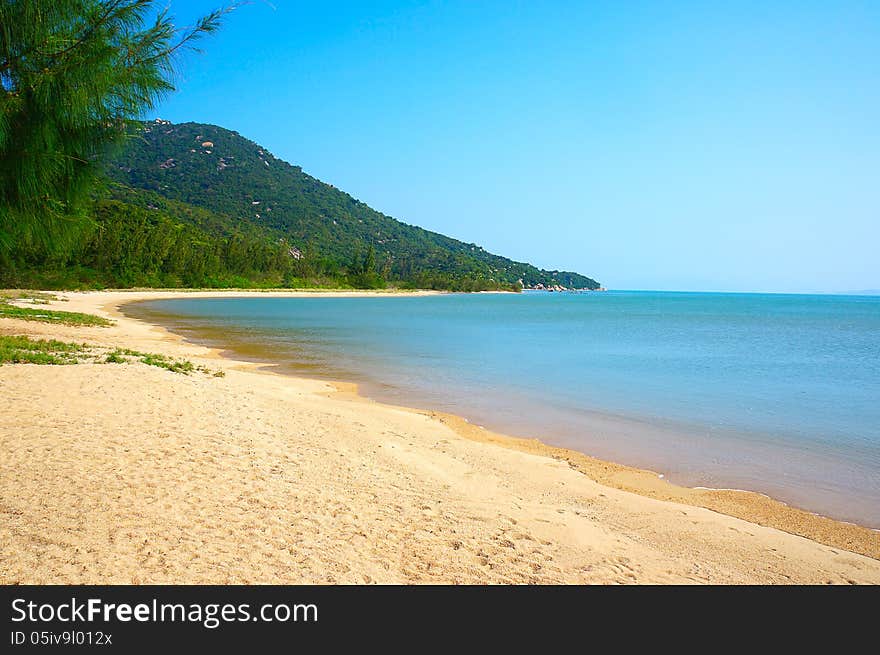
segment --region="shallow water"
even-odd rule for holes
[[[227,349],[241,357],[275,363],[297,373],[360,382],[365,393],[380,400],[447,411],[509,434],[534,437],[601,457],[658,471],[680,484],[751,489],[827,515],[880,528],[880,297],[648,292],[614,292],[579,294],[529,292],[521,294],[459,294],[417,297],[315,298],[187,298],[137,303],[125,312],[161,323],[192,340]]]

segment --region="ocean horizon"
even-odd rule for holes
[[[656,471],[674,483],[690,486],[749,489],[827,516],[880,529],[880,303],[880,298],[868,295],[720,292],[610,291],[594,293],[457,294],[345,298],[186,298],[140,302],[126,307],[126,313],[161,324],[184,337],[298,375],[357,382],[363,394],[380,401],[453,413],[491,429],[577,450],[596,457]]]

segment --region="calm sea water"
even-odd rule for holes
[[[644,292],[572,294],[528,293],[361,298],[264,298],[178,299],[135,304],[127,312],[160,322],[191,339],[230,350],[240,356],[275,363],[293,372],[360,382],[365,393],[377,399],[458,413],[481,425],[657,471],[684,485],[754,489],[819,513],[880,527],[880,297]]]

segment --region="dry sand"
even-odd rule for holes
[[[482,431],[457,418],[380,404],[359,398],[350,387],[262,372],[253,364],[220,358],[217,351],[189,344],[162,329],[120,315],[117,307],[127,301],[170,295],[163,292],[64,293],[53,308],[112,316],[117,323],[111,328],[69,327],[0,319],[0,333],[27,334],[180,356],[226,373],[222,378],[199,373],[184,375],[141,364],[0,365],[0,582],[5,583],[768,583],[880,583],[880,533],[795,510],[757,494],[683,489],[660,480],[652,473],[599,461],[576,453]]]

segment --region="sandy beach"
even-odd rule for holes
[[[793,583],[880,584],[880,532],[809,513],[750,492],[687,489],[673,485],[654,474],[526,440],[490,433],[453,416],[381,404],[359,397],[355,386],[280,375],[187,342],[163,329],[125,316],[119,309],[126,302],[172,296],[181,292],[60,292],[51,309],[97,314],[114,320],[112,327],[76,327],[0,318],[0,332],[183,357],[207,369],[186,375],[143,364],[0,365],[0,583],[216,583]],[[226,295],[230,292],[186,292],[191,296]]]

